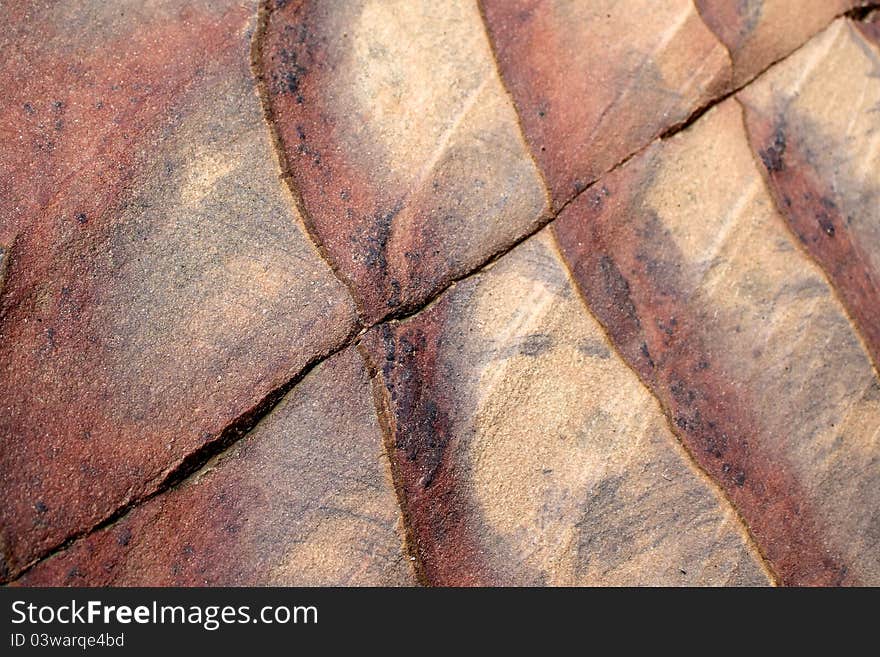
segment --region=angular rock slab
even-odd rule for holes
[[[77,541],[71,547],[36,566],[19,581],[25,585],[317,585],[414,585],[411,561],[403,555],[398,510],[373,401],[369,376],[357,351],[349,348],[316,367],[251,433],[220,458],[179,487],[140,506],[113,525]]]
[[[811,256],[823,267],[862,334],[875,364],[880,364],[880,38],[870,32],[874,27],[839,20],[804,48],[760,78],[738,96],[745,107],[751,143],[770,186],[778,208]]]
[[[868,3],[863,0],[693,0],[705,22],[727,47],[733,62],[733,84],[737,87],[747,82],[774,62],[783,58],[824,28],[837,16],[851,9]]]
[[[776,209],[750,149],[739,104],[732,98],[709,112],[685,132],[658,143],[611,174],[566,209],[553,227],[563,252],[587,301],[624,357],[663,404],[687,450],[733,501],[781,584],[880,583],[880,466],[877,428],[880,423],[880,387],[867,354],[823,273],[800,249]]]
[[[613,0],[480,0],[502,76],[515,101],[526,138],[549,183],[556,207],[560,207],[603,173],[671,127],[686,120],[694,111],[729,88],[731,69],[727,51],[703,23],[691,0],[617,2]]]
[[[459,284],[428,309],[407,321],[384,324],[366,334],[363,345],[378,373],[395,478],[424,581],[439,585],[632,584],[767,584],[759,558],[747,547],[738,518],[705,478],[689,465],[687,456],[677,444],[657,403],[607,343],[598,324],[586,311],[546,230],[501,258],[491,269]]]
[[[249,65],[257,2],[124,2],[17,3],[3,15],[5,101],[0,118],[7,144],[0,157],[0,244],[7,245],[0,309],[0,533],[0,581],[7,578],[72,535],[89,529],[119,508],[150,493],[188,456],[219,437],[232,422],[244,425],[265,396],[297,374],[305,364],[339,344],[354,327],[354,307],[348,295],[308,239],[279,175]]]
[[[467,0],[438,3],[427,0],[361,0],[353,2],[274,2],[267,24],[261,59],[270,112],[287,164],[288,172],[312,231],[341,276],[350,284],[366,323],[417,307],[441,288],[535,229],[549,212],[544,185],[520,134],[515,112],[497,74],[477,7]]]

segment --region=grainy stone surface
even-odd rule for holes
[[[733,63],[733,81],[736,86],[743,84],[765,69],[772,63],[784,57],[822,29],[837,16],[849,10],[868,3],[862,0],[693,0],[704,20],[728,49]]]
[[[503,76],[514,99],[533,154],[544,171],[558,207],[599,176],[730,86],[730,60],[724,47],[704,25],[691,0],[617,2],[613,0],[482,0],[481,4]]]
[[[588,314],[557,253],[551,236],[546,230],[515,249],[490,270],[461,284],[416,318],[375,328],[364,341],[384,384],[395,471],[426,582],[445,585],[533,585],[756,584],[768,582],[746,545],[732,510],[689,465],[655,400],[613,351],[596,322]]]
[[[823,585],[880,583],[880,383],[876,368],[880,346],[878,197],[880,21],[863,10],[838,19],[856,0],[634,0],[414,0],[144,0],[48,2],[21,0],[0,11],[0,456],[0,581],[16,584],[504,584]]]
[[[141,506],[116,524],[75,543],[71,548],[31,570],[21,582],[26,585],[62,584],[69,585],[288,585],[414,585],[411,563],[403,554],[398,509],[374,408],[369,377],[359,354],[351,347],[318,366],[232,451],[184,485]]]
[[[256,2],[138,2],[16,3],[2,36],[14,45],[3,48],[4,101],[0,115],[4,142],[0,188],[0,243],[8,245],[0,306],[0,498],[1,569],[8,577],[73,534],[88,529],[121,506],[151,491],[182,459],[219,435],[230,423],[348,334],[354,324],[351,299],[311,244],[280,180],[249,66],[251,33],[255,26]]]
[[[274,122],[293,182],[314,232],[338,271],[350,283],[367,322],[417,306],[449,281],[471,269],[534,228],[549,211],[544,186],[520,134],[514,109],[499,80],[476,6],[468,0],[439,3],[428,0],[369,0],[335,3],[308,1],[283,3],[269,18],[263,50],[263,72]]]
[[[776,209],[748,144],[740,106],[732,98],[711,111],[687,131],[655,146],[605,178],[564,212],[554,227],[578,285],[621,353],[662,402],[689,451],[736,505],[780,580],[788,584],[828,584],[876,582],[880,576],[878,510],[877,426],[880,421],[880,387],[868,356],[821,271],[805,257]]]
[[[839,21],[785,62],[761,78],[738,96],[746,108],[752,146],[767,178],[778,207],[809,254],[823,267],[862,332],[875,364],[880,364],[880,167],[880,40],[872,40],[870,26],[864,31],[851,22]]]

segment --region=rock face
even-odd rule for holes
[[[706,24],[728,48],[733,65],[733,81],[736,86],[741,86],[765,69],[767,65],[786,56],[815,34],[823,29],[834,17],[852,9],[871,4],[865,0],[693,0]]]
[[[829,584],[880,578],[876,529],[880,500],[869,492],[880,484],[875,448],[880,416],[880,388],[868,355],[821,271],[803,255],[774,205],[749,146],[740,107],[733,98],[713,109],[689,130],[658,144],[606,177],[563,212],[554,228],[579,287],[621,354],[663,404],[685,446],[738,509],[782,583]]]
[[[359,353],[351,347],[325,361],[309,374],[259,425],[226,454],[180,487],[145,503],[113,525],[92,534],[31,571],[20,581],[27,585],[63,584],[138,585],[382,585],[414,583],[408,559],[403,555],[397,507],[374,407],[370,380]]]
[[[880,45],[877,24],[861,25],[839,22],[739,95],[746,108],[750,140],[762,167],[777,206],[806,250],[822,266],[863,335],[876,365],[880,363],[880,241],[880,223],[876,220],[880,199],[880,126],[875,118],[880,109]]]
[[[0,16],[4,94],[0,114],[0,299],[0,580],[18,585],[640,585],[880,584],[880,214],[880,21],[853,0],[672,0],[657,2],[468,1],[164,0],[46,4],[24,0]]]
[[[10,79],[2,112],[4,168],[0,240],[6,247],[0,330],[0,471],[0,540],[10,575],[71,536],[88,530],[118,509],[150,493],[193,452],[219,439],[228,428],[258,408],[266,396],[347,337],[355,323],[351,298],[312,245],[285,188],[278,184],[277,166],[250,70],[251,34],[256,24],[255,8],[236,2],[137,2],[16,5],[11,54],[4,62],[4,80]]]
[[[482,6],[498,57],[499,67],[515,101],[532,151],[545,173],[557,207],[563,205],[603,173],[730,87],[730,60],[724,47],[703,23],[691,0],[617,2],[610,0],[587,2],[513,0],[482,0]]]
[[[545,231],[508,254],[489,271],[474,276],[414,318],[377,327],[363,341],[384,383],[383,403],[390,425],[396,474],[424,578],[435,584],[755,584],[767,581],[758,562],[748,550],[734,513],[696,471],[676,442],[655,400],[614,352],[595,320],[587,314],[549,233]]]
[[[267,23],[261,61],[270,110],[291,181],[316,238],[353,292],[365,321],[375,321],[389,314],[417,308],[447,283],[469,271],[528,232],[533,231],[549,210],[543,183],[518,130],[516,114],[499,79],[476,5],[469,0],[395,0],[383,2],[280,2]]]

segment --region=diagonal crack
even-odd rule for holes
[[[173,490],[188,480],[217,458],[222,456],[241,439],[257,427],[292,389],[322,363],[345,349],[354,341],[355,328],[342,344],[316,355],[295,375],[269,392],[255,405],[242,413],[226,426],[217,436],[186,456],[175,466],[167,471],[151,491],[135,498],[117,508],[103,519],[90,527],[72,534],[41,556],[25,565],[15,577],[20,578],[38,564],[63,551],[79,539],[104,529],[114,524],[136,508],[165,493]]]
[[[668,139],[690,127],[711,109],[740,91],[758,77],[802,48],[803,44],[785,56],[769,64],[751,79],[697,108],[683,121],[669,128],[658,137],[646,143],[598,175],[580,191],[564,202],[561,206],[526,233],[493,251],[471,270],[446,282],[419,306],[414,309],[391,312],[368,325],[357,325],[340,344],[313,357],[305,367],[265,395],[260,402],[228,424],[216,438],[188,455],[169,471],[151,492],[138,497],[119,507],[91,527],[70,535],[22,568],[14,578],[18,579],[40,563],[63,551],[76,541],[113,524],[141,505],[181,485],[197,474],[210,462],[222,456],[242,438],[255,428],[302,379],[327,359],[349,347],[359,347],[361,335],[372,327],[387,321],[401,321],[414,316],[429,308],[458,283],[479,275],[493,266],[495,262],[555,221],[560,214],[583,194],[589,192],[602,177],[627,164],[630,160],[646,151],[656,141]],[[262,0],[258,12],[257,27],[254,32],[251,51],[251,63],[266,121],[269,125],[284,184],[290,191],[308,232],[314,244],[339,280],[344,283],[357,303],[351,283],[335,269],[332,259],[316,236],[307,218],[298,191],[294,189],[287,173],[287,163],[269,112],[263,76],[259,66],[265,29],[271,12],[269,0]],[[401,514],[407,536],[411,534],[402,505]],[[880,4],[869,5],[871,10],[876,9]]]

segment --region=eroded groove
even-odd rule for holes
[[[16,580],[36,565],[62,551],[77,540],[112,524],[146,502],[181,484],[197,473],[211,460],[220,457],[259,423],[302,378],[328,358],[345,349],[358,343],[360,336],[372,327],[387,321],[407,319],[418,314],[436,302],[453,286],[481,273],[506,254],[554,222],[573,203],[593,190],[602,177],[618,170],[659,140],[666,140],[689,128],[708,111],[749,84],[744,85],[719,97],[695,111],[687,120],[672,128],[622,159],[566,201],[531,230],[490,254],[469,272],[450,280],[414,309],[393,311],[373,322],[353,330],[351,334],[336,347],[314,357],[300,372],[265,396],[261,402],[225,427],[215,439],[186,457],[166,474],[151,493],[139,497],[120,507],[90,528],[73,534],[29,563],[15,576]],[[258,23],[252,42],[252,65],[262,105],[265,112],[264,81],[258,65],[264,31],[271,11],[270,0],[263,0],[260,5]],[[286,174],[285,161],[270,114],[265,119],[271,131],[282,176],[296,203],[301,203]],[[337,276],[351,292],[351,284],[343,279],[322,250],[322,255]],[[785,57],[769,65],[759,73],[757,77],[794,54],[795,50]],[[323,249],[312,230],[307,227],[317,249]],[[400,513],[406,523],[403,507]],[[307,214],[300,213],[304,222]],[[411,532],[411,528],[405,527],[406,532]]]
[[[73,534],[39,558],[30,562],[19,571],[14,579],[22,577],[36,565],[63,551],[79,539],[112,525],[135,509],[155,498],[178,487],[213,461],[222,458],[231,447],[256,427],[301,380],[322,363],[342,351],[350,345],[354,339],[354,331],[340,346],[316,356],[297,374],[265,395],[259,403],[239,416],[222,430],[215,438],[189,454],[179,463],[165,474],[150,493],[138,497],[118,508],[111,514],[88,529]]]
[[[699,461],[683,436],[680,429],[673,420],[672,411],[633,362],[626,357],[617,341],[613,337],[608,326],[596,315],[588,300],[583,288],[574,276],[569,259],[565,257],[559,244],[558,236],[553,234],[553,243],[565,268],[568,277],[582,304],[584,312],[594,319],[611,350],[616,356],[633,374],[658,406],[671,433],[675,438],[689,466],[709,487],[734,516],[740,531],[750,552],[756,557],[772,586],[779,586],[779,578],[763,549],[751,530],[748,523],[723,487]]]
[[[786,132],[783,119],[774,123],[737,98],[752,153],[766,189],[779,216],[804,258],[814,263],[838,302],[871,362],[875,377],[880,380],[880,300],[880,285],[865,253],[849,230],[847,217],[834,200],[834,193],[810,165],[803,150]]]
[[[301,223],[319,254],[337,279],[345,286],[355,305],[357,313],[357,321],[360,322],[363,315],[363,301],[357,293],[354,282],[341,272],[330,252],[324,245],[320,239],[313,220],[291,178],[289,162],[279,134],[271,105],[262,65],[265,36],[272,10],[270,6],[273,0],[260,0],[255,30],[251,42],[250,65],[265,124],[272,142],[275,159],[279,169],[282,183],[291,197],[292,202],[300,217]]]
[[[404,532],[403,541],[404,553],[409,560],[417,582],[425,587],[431,585],[417,547],[417,538],[407,502],[405,489],[397,460],[394,457],[395,448],[394,439],[394,418],[389,406],[388,389],[382,378],[382,374],[369,351],[359,343],[357,349],[366,366],[370,376],[373,401],[383,438],[383,447],[388,460],[400,519]]]

